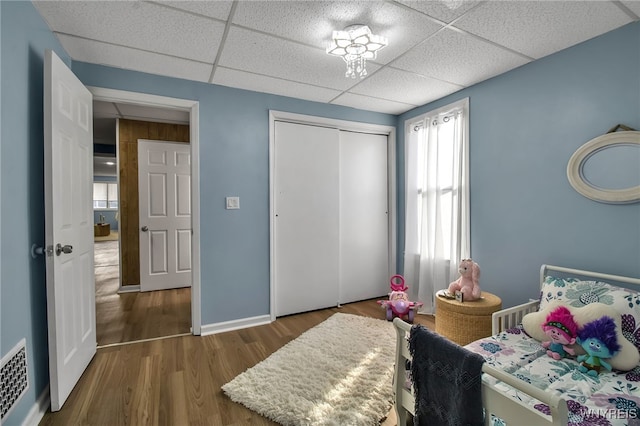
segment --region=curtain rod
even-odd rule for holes
[[[414,132],[419,130],[424,127],[424,122],[427,120],[432,120],[430,124],[434,126],[439,124],[438,121],[439,119],[445,123],[449,121],[453,117],[462,113],[462,111],[454,111],[443,115],[439,115],[432,119],[430,117],[426,117],[418,122],[411,125]]]

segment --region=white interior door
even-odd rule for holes
[[[191,150],[189,144],[158,141],[138,140],[139,213],[140,237],[140,291],[148,291],[191,286],[192,265],[191,242],[192,237],[191,220]]]
[[[45,54],[44,94],[45,212],[46,277],[49,348],[51,410],[58,412],[96,352],[95,298],[92,193],[93,169],[93,144],[92,95],[58,57],[54,52],[47,50]]]
[[[278,316],[338,305],[339,212],[338,179],[339,175],[338,152],[339,132],[335,129],[281,122],[276,122],[274,148],[275,154],[274,247],[275,309]]]
[[[339,187],[340,199],[340,303],[348,303],[383,296],[389,292],[389,270],[388,163],[387,157],[388,147],[388,137],[384,135],[340,131],[340,183]]]

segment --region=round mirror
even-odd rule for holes
[[[606,134],[595,138],[580,147],[570,158],[567,168],[567,173],[568,179],[572,187],[582,195],[595,201],[614,204],[623,204],[632,203],[640,201],[640,185],[633,186],[621,189],[611,189],[601,188],[592,184],[589,180],[585,178],[584,167],[587,160],[597,153],[610,148],[631,145],[635,146],[640,144],[640,131],[620,131]],[[640,164],[638,164],[638,170],[640,170]]]

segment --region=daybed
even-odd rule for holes
[[[640,286],[640,279],[545,265],[540,269],[541,299],[493,313],[493,336],[475,341],[465,346],[463,352],[479,354],[484,358],[478,378],[482,404],[481,414],[485,425],[606,425],[625,426],[640,425],[640,296],[640,287],[632,290],[628,287]],[[568,356],[557,360],[549,356],[540,341],[549,340],[542,330],[541,324],[550,310],[559,305],[570,307],[578,323],[593,319],[592,308],[602,308],[606,314],[614,317],[621,348],[610,360],[613,367],[611,372],[604,369],[594,376],[581,372],[576,357],[582,349],[579,345],[575,346],[576,356]],[[409,372],[412,359],[408,343],[413,326],[397,318],[393,320],[397,331],[396,369],[394,382],[396,411],[399,426],[405,426],[408,418],[416,408],[415,391]]]

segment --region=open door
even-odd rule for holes
[[[93,240],[92,186],[93,175],[93,144],[92,95],[54,52],[47,50],[45,54],[44,87],[44,109],[45,229],[47,302],[51,411],[59,411],[96,352],[95,295]]]

